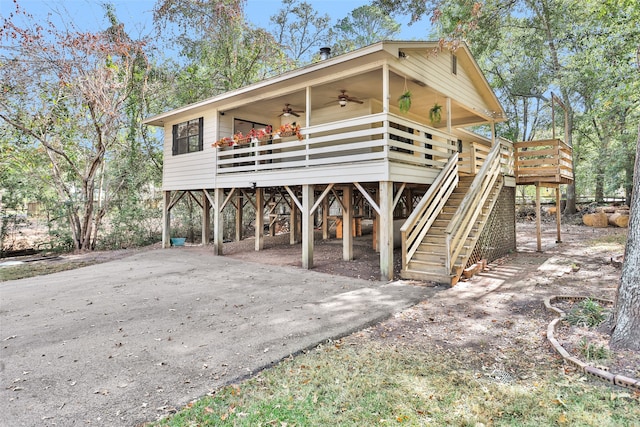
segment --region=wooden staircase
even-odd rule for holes
[[[441,188],[431,188],[401,229],[403,249],[403,260],[401,274],[402,278],[432,281],[454,285],[459,280],[502,189],[504,181],[500,173],[499,146],[487,159],[477,176],[458,176],[458,168],[453,166],[450,171],[443,170],[442,175],[449,176],[455,174],[455,179],[444,177],[433,184]],[[425,206],[434,204],[441,199],[438,207],[432,208]],[[425,215],[431,219],[424,219]]]
[[[401,273],[402,278],[433,281],[441,283],[451,283],[451,272],[446,269],[447,250],[446,243],[446,229],[472,183],[474,177],[460,177],[458,185],[450,196],[442,210],[433,223],[428,232],[422,240],[413,256]]]

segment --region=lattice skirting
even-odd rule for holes
[[[516,247],[515,208],[515,187],[508,187],[504,186],[501,191],[490,215],[487,223],[468,261],[467,268],[480,260],[485,259],[489,262],[506,255],[515,251]]]

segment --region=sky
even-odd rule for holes
[[[45,17],[50,12],[53,16],[68,15],[72,17],[72,21],[79,30],[94,30],[104,28],[106,24],[101,0],[19,0],[20,7],[35,16]],[[126,30],[133,36],[149,35],[153,30],[152,10],[156,0],[105,0],[115,5],[117,16],[125,25]],[[248,21],[265,28],[269,29],[269,18],[280,9],[282,3],[278,0],[247,0],[245,12]],[[339,19],[346,17],[353,9],[369,3],[371,0],[305,0],[313,5],[316,10],[322,14],[328,13],[335,23]],[[395,17],[402,25],[402,31],[398,39],[428,39],[428,18],[408,27],[409,17]],[[0,15],[5,18],[13,9],[13,0],[0,0]]]

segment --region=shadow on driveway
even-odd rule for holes
[[[329,339],[340,337],[379,321],[434,294],[439,288],[361,280],[286,267],[279,267],[240,261],[186,248],[178,250],[153,250],[115,261],[51,275],[0,283],[0,324],[1,330],[0,393],[3,410],[2,423],[13,426],[133,425],[152,420],[221,386],[239,380],[290,355]]]

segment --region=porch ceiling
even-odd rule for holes
[[[339,111],[338,96],[344,89],[349,96],[365,101],[372,99],[382,103],[382,69],[377,69],[356,76],[344,77],[311,88],[311,110],[316,110],[334,105]],[[415,120],[428,123],[429,111],[436,102],[442,106],[442,121],[437,127],[446,128],[446,97],[431,88],[405,78],[391,71],[390,76],[390,102],[393,112],[393,107],[397,106],[397,99],[405,91],[405,87],[412,92],[412,106],[407,116]],[[300,111],[301,118],[305,116],[306,96],[305,89],[284,95],[274,97],[245,105],[236,109],[227,111],[245,112],[257,115],[262,115],[266,113],[275,117],[282,113],[283,109],[287,103],[294,110]],[[452,123],[453,127],[487,122],[484,117],[459,105],[456,101],[452,100]]]

